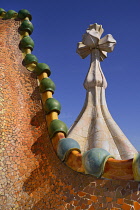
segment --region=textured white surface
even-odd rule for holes
[[[106,103],[105,94],[105,88],[107,87],[107,83],[101,68],[100,63],[103,59],[107,57],[107,52],[112,52],[116,43],[113,37],[109,34],[104,37],[101,40],[100,37],[103,32],[102,26],[97,24],[93,24],[88,28],[86,32],[83,36],[82,42],[78,43],[78,47],[77,51],[80,56],[84,58],[91,54],[91,60],[90,67],[88,73],[84,82],[84,86],[87,92],[84,106],[80,113],[78,117],[72,126],[69,131],[68,136],[69,137],[74,139],[80,144],[82,153],[92,148],[102,148],[106,150],[117,159],[128,159],[133,158],[135,153],[137,153],[136,149],[133,146],[121,130],[113,119],[109,111]]]

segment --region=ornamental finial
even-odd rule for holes
[[[78,43],[77,53],[83,58],[87,57],[90,53],[91,57],[90,67],[84,82],[84,86],[86,90],[86,97],[84,105],[78,117],[70,129],[68,134],[68,138],[75,139],[79,144],[81,148],[82,153],[86,152],[93,148],[101,148],[107,151],[117,159],[128,159],[132,158],[137,151],[136,150],[118,126],[112,117],[109,111],[107,106],[105,94],[105,90],[107,86],[106,80],[100,65],[100,61],[107,57],[107,52],[112,52],[116,43],[116,41],[111,34],[107,34],[107,35],[100,39],[101,36],[104,30],[103,31],[102,25],[94,24],[90,25],[86,32],[83,36],[82,42]]]

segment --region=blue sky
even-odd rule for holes
[[[1,7],[7,11],[12,9],[18,12],[21,9],[28,9],[31,13],[33,17],[32,22],[34,26],[34,31],[31,36],[35,43],[35,47],[32,53],[36,55],[40,63],[42,62],[47,63],[50,67],[52,72],[51,79],[56,83],[56,90],[53,97],[60,101],[62,108],[59,118],[66,123],[69,127],[74,121],[81,110],[85,99],[85,90],[83,87],[83,82],[89,67],[89,57],[83,60],[76,53],[77,42],[81,41],[82,35],[90,24],[95,23],[102,24],[104,29],[103,36],[109,33],[116,39],[117,43],[113,52],[108,54],[108,58],[101,63],[102,68],[108,83],[108,87],[106,91],[107,104],[113,117],[125,134],[136,148],[140,151],[140,49],[140,0],[102,0],[98,1],[92,0],[42,0],[38,1],[24,0],[6,0],[8,1],[1,0]]]

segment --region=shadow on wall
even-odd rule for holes
[[[23,205],[24,201],[20,200],[21,206],[24,206],[24,209],[29,209],[28,205],[30,205],[30,209],[34,210],[57,209],[55,210],[64,209],[72,209],[83,206],[83,209],[89,209],[92,205],[95,209],[104,208],[109,208],[116,207],[121,208],[121,204],[117,203],[118,199],[124,199],[125,197],[125,202],[129,204],[134,201],[140,202],[139,183],[134,181],[128,181],[100,179],[95,178],[90,175],[86,175],[76,172],[69,168],[62,162],[59,159],[53,149],[51,142],[49,138],[46,124],[45,119],[45,114],[43,110],[37,112],[35,116],[33,116],[30,122],[32,126],[37,128],[40,127],[42,131],[42,134],[31,147],[32,152],[36,158],[39,164],[39,167],[32,171],[29,176],[24,183],[22,187],[23,191],[28,194],[29,198]],[[38,86],[34,91],[31,96],[31,100],[37,101],[40,100],[40,96]],[[35,78],[34,74],[31,74],[33,78]]]
[[[43,133],[32,146],[32,151],[39,162],[39,167],[33,171],[31,173],[28,179],[24,183],[23,187],[23,191],[25,192],[35,201],[32,210],[42,209],[72,209],[75,207],[85,205],[84,208],[87,209],[91,206],[91,201],[94,208],[99,208],[102,204],[103,208],[108,207],[111,205],[119,207],[121,205],[116,203],[118,199],[122,198],[129,202],[132,200],[140,201],[140,194],[137,194],[138,188],[138,183],[134,181],[127,181],[99,179],[94,178],[93,176],[81,174],[74,171],[69,168],[62,162],[58,158],[52,147],[47,131],[47,127],[43,127]],[[35,126],[39,126],[43,123],[42,119],[43,111],[36,113],[36,115],[32,118],[31,122],[37,122]],[[106,202],[108,197],[110,198],[112,204]],[[70,208],[67,207],[70,206]]]

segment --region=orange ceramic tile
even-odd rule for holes
[[[132,206],[124,203],[122,206],[122,209],[127,210],[131,210],[131,208]]]
[[[92,203],[91,199],[90,201],[89,199],[87,202],[88,205],[91,205]]]
[[[85,196],[87,194],[83,192],[78,192],[78,195],[81,197]]]
[[[124,199],[117,199],[117,203],[119,204],[123,204],[124,203]]]
[[[84,202],[81,206],[81,209],[85,209],[85,205]]]
[[[134,209],[136,210],[140,210],[140,202],[134,202]]]
[[[81,207],[79,206],[74,209],[77,210],[81,209]]]
[[[107,197],[106,196],[106,201],[109,202],[111,202],[113,198]]]
[[[91,210],[97,210],[92,206],[88,209]]]
[[[95,202],[97,202],[97,197],[93,195],[92,197],[91,195],[91,200]]]

